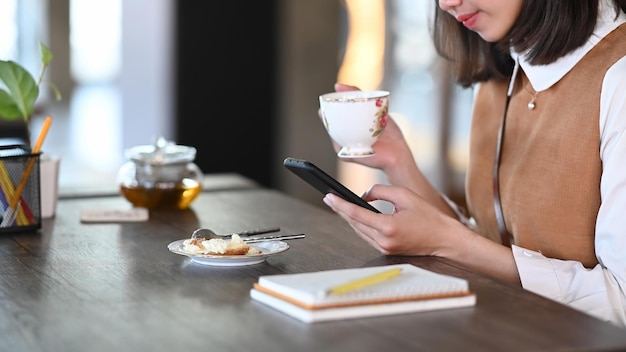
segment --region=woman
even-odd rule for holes
[[[458,84],[476,89],[470,138],[470,157],[466,182],[468,216],[434,188],[420,171],[397,125],[391,120],[374,147],[377,153],[373,157],[346,160],[382,170],[391,185],[373,185],[363,197],[367,201],[384,200],[394,204],[394,214],[377,214],[351,204],[332,194],[326,194],[324,202],[347,221],[359,236],[385,255],[431,255],[449,258],[475,270],[488,274],[618,325],[626,325],[626,0],[598,0],[556,1],[542,0],[440,0],[434,17],[433,36],[437,51],[452,63]],[[335,90],[348,90],[357,88],[337,83]]]

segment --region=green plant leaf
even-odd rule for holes
[[[52,53],[47,46],[40,42],[41,62],[42,66],[40,74],[37,81],[34,80],[33,76],[20,65],[12,61],[0,61],[0,118],[11,120],[21,118],[25,121],[28,122],[34,110],[35,103],[38,97],[44,74],[53,57]],[[57,100],[61,100],[61,95],[59,90],[52,82],[46,81],[54,93]]]
[[[18,64],[12,61],[4,61],[0,60],[0,82],[4,83],[8,91],[3,90],[0,94],[0,116],[10,119],[14,118],[14,109],[17,108],[21,117],[27,122],[34,109],[34,104],[39,94],[39,89],[38,85],[30,73]]]
[[[4,90],[0,90],[0,118],[3,119],[10,120],[21,119],[22,115],[18,107],[15,103],[10,95]]]
[[[54,94],[55,95],[55,99],[58,101],[62,100],[62,95],[60,91],[56,85],[51,81],[44,81],[41,83],[46,83],[50,88]]]
[[[53,57],[52,53],[47,46],[46,46],[42,43],[40,43],[41,61],[44,67],[48,66],[51,61]]]

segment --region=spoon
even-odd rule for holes
[[[194,231],[191,236],[192,239],[199,238],[204,238],[208,240],[215,238],[230,238],[234,233],[242,237],[259,234],[271,233],[280,231],[280,227],[274,227],[272,228],[262,228],[245,231],[227,234],[218,234],[210,229],[204,228],[199,228]]]

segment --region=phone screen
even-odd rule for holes
[[[364,200],[311,162],[310,161],[288,157],[284,161],[284,166],[315,188],[323,194],[332,193],[337,195],[353,203],[375,212],[380,213],[380,211]]]

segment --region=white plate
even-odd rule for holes
[[[208,255],[187,253],[183,249],[183,243],[185,239],[181,240],[175,241],[168,245],[168,249],[172,252],[181,255],[188,256],[192,261],[202,265],[221,266],[239,266],[256,264],[264,261],[268,257],[285,251],[289,249],[289,245],[282,241],[267,241],[251,243],[250,246],[261,251],[261,254],[243,255]]]

